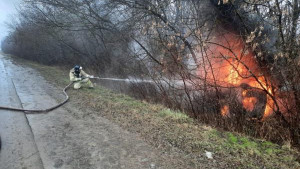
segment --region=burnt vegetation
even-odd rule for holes
[[[106,0],[102,1],[92,0],[25,0],[19,10],[19,18],[10,24],[11,33],[3,42],[1,47],[4,52],[45,64],[54,65],[72,66],[78,63],[100,75],[108,77],[136,77],[140,79],[152,80],[150,84],[141,84],[133,83],[133,88],[139,92],[141,98],[162,101],[171,108],[184,110],[191,116],[203,122],[228,130],[246,133],[253,136],[267,139],[279,143],[288,143],[300,147],[300,127],[299,120],[300,116],[299,75],[299,18],[300,12],[298,0],[193,0],[189,1],[181,0]]]

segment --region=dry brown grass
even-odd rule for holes
[[[95,115],[103,116],[117,124],[125,129],[138,134],[146,141],[154,147],[168,154],[177,153],[184,161],[180,164],[186,168],[203,168],[209,166],[219,168],[300,168],[299,159],[299,152],[292,149],[287,145],[281,146],[262,140],[260,140],[234,133],[226,132],[215,129],[205,125],[200,124],[193,119],[180,112],[171,110],[159,104],[152,104],[138,100],[122,94],[118,94],[99,86],[92,90],[82,89],[78,91],[70,90],[70,96],[74,105],[82,109],[89,109],[93,111]],[[47,79],[57,86],[62,87],[68,83],[68,72],[64,69],[40,65],[35,63],[22,61],[22,63],[30,66],[37,70]],[[213,152],[213,160],[208,159],[204,156],[205,151]]]

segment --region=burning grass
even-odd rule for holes
[[[274,168],[299,168],[299,152],[292,149],[287,145],[281,146],[264,140],[260,140],[234,133],[226,132],[204,125],[200,124],[194,119],[179,111],[174,111],[158,104],[152,104],[134,99],[125,95],[115,93],[98,85],[94,90],[84,89],[77,91],[69,90],[71,101],[70,103],[80,109],[90,109],[94,113],[86,115],[83,113],[82,118],[91,118],[95,116],[103,116],[130,131],[138,134],[154,147],[165,153],[171,154],[182,159],[174,162],[178,164],[178,168]],[[47,66],[37,64],[17,59],[18,63],[26,64],[36,69],[50,82],[60,87],[65,86],[68,82],[68,70]],[[209,151],[213,153],[213,159],[206,158],[205,151]]]

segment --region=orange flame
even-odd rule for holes
[[[253,97],[247,97],[243,99],[242,102],[244,108],[248,111],[253,111],[256,103],[257,103],[257,98]]]
[[[258,65],[253,53],[247,48],[245,48],[245,44],[241,38],[231,33],[228,33],[216,38],[217,42],[209,47],[210,49],[209,57],[212,63],[211,67],[211,72],[207,76],[211,79],[216,79],[219,85],[227,86],[238,87],[242,84],[246,84],[250,87],[260,89],[266,91],[271,95],[273,95],[272,89],[265,78],[266,77],[261,76],[262,71]],[[259,99],[255,97],[247,97],[247,91],[245,88],[242,93],[242,104],[244,108],[248,111],[253,111]],[[267,103],[264,112],[263,119],[269,116],[273,113],[274,103],[271,97],[267,94]],[[221,112],[222,116],[229,116],[230,114],[229,106],[227,104],[221,108]],[[203,74],[203,71],[199,70],[199,75]],[[204,67],[207,71],[209,68]]]
[[[228,116],[229,116],[229,106],[228,105],[224,105],[221,110],[221,114],[223,117]]]
[[[272,98],[270,97],[272,96],[269,96],[274,94],[273,93],[271,86],[267,84],[267,83],[264,77],[259,77],[258,80],[252,81],[248,84],[252,87],[258,88],[263,90],[267,90],[268,92],[271,95],[267,95],[267,102],[264,112],[263,120],[264,119],[268,117],[273,113],[274,107],[274,102]]]

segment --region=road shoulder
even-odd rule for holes
[[[155,156],[160,156],[158,160],[162,161],[155,166],[167,166],[162,168],[258,168],[294,168],[300,167],[299,162],[299,153],[291,148],[287,145],[277,145],[264,140],[256,139],[239,134],[227,132],[220,130],[198,123],[181,112],[171,110],[161,105],[151,104],[141,101],[136,100],[130,97],[112,92],[100,86],[92,90],[88,89],[83,89],[78,91],[72,90],[68,91],[72,100],[66,106],[71,106],[69,112],[72,113],[72,107],[80,111],[74,112],[73,116],[80,120],[85,121],[93,120],[98,121],[98,118],[104,118],[120,127],[126,131],[133,133],[136,137],[140,138],[149,145],[149,149],[155,149]],[[22,63],[32,67],[40,72],[43,77],[56,88],[61,89],[68,84],[68,70],[63,68],[46,66],[41,65],[31,62],[22,61]],[[61,99],[55,90],[50,90],[56,99]],[[213,159],[207,158],[205,152],[212,152]]]

